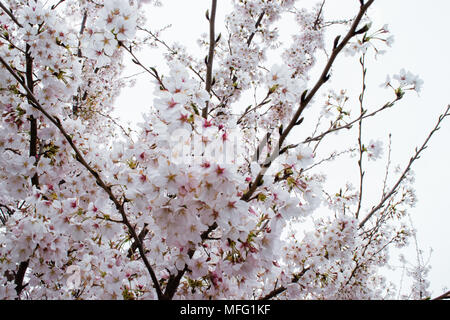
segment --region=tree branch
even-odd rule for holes
[[[138,243],[137,242],[133,242],[128,251],[127,257],[130,259],[138,247]],[[140,240],[142,242],[149,231],[147,228],[147,224],[144,224],[144,226],[140,233],[139,233],[138,237]]]
[[[357,210],[355,214],[356,219],[358,219],[361,208],[362,203],[363,191],[363,184],[365,172],[363,171],[363,167],[362,163],[364,151],[362,141],[362,121],[363,121],[362,117],[365,111],[363,105],[364,101],[364,97],[366,89],[366,77],[367,71],[365,67],[365,55],[364,53],[360,60],[360,62],[362,69],[362,91],[359,97],[360,107],[360,118],[358,128],[358,135],[359,157],[358,163],[360,179],[359,184],[359,193]]]
[[[181,280],[187,270],[188,270],[187,265],[185,265],[184,269],[179,271],[176,276],[171,275],[169,279],[167,286],[166,284],[166,289],[164,293],[164,297],[169,300],[172,299],[175,294],[177,290]],[[208,239],[211,232],[215,230],[218,226],[216,222],[214,222],[208,229],[201,234],[201,238],[202,242]],[[191,249],[188,251],[188,255],[191,259],[195,253],[196,249]]]
[[[283,286],[276,288],[266,295],[258,299],[259,300],[268,300],[273,298],[277,296],[287,290],[287,287]],[[291,281],[291,283],[297,283],[300,279],[310,268],[308,267],[306,268],[305,268],[299,273],[294,275],[294,276]]]
[[[148,68],[143,65],[133,52],[132,49],[125,46],[123,42],[119,41],[118,44],[122,47],[128,52],[129,52],[133,59],[132,58],[132,62],[138,65],[142,68],[153,77],[156,79],[161,87],[161,88],[165,89],[165,87],[161,79],[155,69],[153,68],[148,69]]]
[[[410,170],[413,163],[420,158],[420,154],[426,149],[429,141],[435,132],[441,128],[439,126],[444,119],[448,116],[450,116],[450,105],[448,105],[445,112],[439,116],[438,122],[435,126],[431,131],[425,141],[419,149],[416,148],[416,152],[410,160],[406,168],[398,180],[389,192],[386,194],[384,196],[379,203],[379,204],[372,208],[368,215],[363,219],[359,225],[359,228],[362,228],[367,222],[379,209],[383,207],[384,203],[397,191],[397,189],[403,181]]]
[[[15,17],[9,9],[1,2],[0,3],[0,8],[2,8],[5,13],[14,21],[14,23],[20,27],[22,27],[22,26]]]
[[[376,110],[369,114],[367,114],[367,110],[363,111],[365,112],[357,118],[342,126],[334,128],[332,128],[316,136],[305,139],[302,143],[303,144],[309,143],[315,141],[319,141],[329,134],[343,129],[351,129],[352,125],[358,122],[363,119],[374,116],[378,113],[388,108],[390,108],[401,98],[397,97],[396,99],[392,101],[387,103],[380,108]]]
[[[433,300],[441,300],[450,299],[450,291],[447,291],[447,292],[437,297],[432,299]]]
[[[300,103],[300,106],[293,117],[291,121],[284,131],[280,138],[279,144],[281,148],[281,146],[294,126],[295,126],[303,111],[309,103],[313,98],[317,92],[322,86],[329,78],[329,73],[334,62],[339,54],[342,50],[348,43],[353,37],[361,32],[356,30],[358,26],[364,15],[374,0],[369,0],[367,3],[362,5],[359,12],[345,38],[338,45],[335,41],[336,46],[335,46],[329,59],[327,63],[314,87],[306,94]]]
[[[172,55],[176,55],[177,51],[172,48],[163,40],[157,37],[158,36],[149,30],[138,26],[138,29],[147,33],[157,42],[159,43],[167,49]],[[200,73],[200,72],[195,69],[190,65],[188,67],[202,82],[206,83],[205,79],[204,79]],[[215,91],[211,88],[211,92],[216,98],[220,100],[220,98]]]
[[[255,25],[255,29],[257,29],[260,25],[265,14],[265,11],[263,11],[258,18],[258,19]],[[249,37],[247,41],[247,44],[249,47],[253,39],[256,34],[256,31],[252,33]]]
[[[33,92],[34,88],[33,73],[33,60],[30,53],[30,47],[27,43],[26,48],[25,56],[26,64],[26,85],[31,93],[26,97],[31,105],[32,100],[31,96]],[[29,156],[34,158],[35,167],[38,161],[37,152],[37,146],[38,142],[37,131],[38,129],[37,120],[32,116],[29,117],[30,125],[30,135]],[[25,287],[27,286],[23,284],[24,277],[29,264],[29,258],[28,260],[22,261],[19,265],[19,269],[15,276],[14,283],[15,281],[17,294],[20,298],[20,294]],[[32,186],[39,188],[39,178],[36,172],[31,179]]]
[[[205,85],[205,90],[209,93],[211,92],[212,84],[212,74],[214,54],[215,47],[216,43],[215,34],[215,21],[217,4],[217,0],[212,0],[211,12],[211,16],[209,18],[209,27],[210,37],[209,50],[207,62],[207,69]],[[202,111],[202,117],[206,119],[208,115],[209,102],[208,101]]]
[[[14,214],[14,210],[10,208],[6,205],[0,203],[0,221],[1,221],[3,225],[5,225],[9,217]],[[4,210],[5,208],[5,212]]]

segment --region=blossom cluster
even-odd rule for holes
[[[293,299],[368,299],[382,297],[388,288],[378,270],[387,263],[388,253],[383,249],[390,244],[405,246],[410,230],[398,221],[404,215],[399,208],[413,205],[415,198],[409,180],[400,185],[403,192],[390,198],[389,205],[375,214],[372,228],[363,228],[357,212],[362,195],[352,187],[330,196],[326,191],[326,177],[318,170],[310,170],[323,163],[316,158],[316,146],[305,143],[288,144],[285,140],[293,117],[303,101],[318,50],[324,49],[323,21],[320,6],[310,11],[297,9],[295,0],[235,0],[225,23],[229,39],[217,40],[212,82],[205,86],[207,69],[177,45],[166,47],[168,72],[162,75],[154,68],[147,68],[136,59],[137,49],[147,41],[139,41],[138,26],[143,20],[141,9],[146,4],[160,5],[160,1],[64,1],[51,5],[44,1],[9,0],[5,2],[8,10],[0,13],[0,56],[3,62],[0,77],[0,210],[7,210],[9,217],[0,228],[0,299],[155,299],[174,288],[169,299],[250,299],[268,296]],[[147,88],[151,96],[140,123],[134,131],[127,131],[111,116],[115,100],[124,84],[120,77],[124,67],[124,56],[129,55],[152,79]],[[300,31],[281,55],[282,64],[266,63],[266,51],[280,46],[276,24],[284,15],[294,13]],[[327,96],[326,113],[338,112],[338,121],[351,114],[343,108],[348,99],[345,91]],[[417,77],[403,71],[396,78],[403,89],[411,87],[418,91],[421,83]],[[265,97],[242,112],[243,93],[251,89]],[[366,148],[369,159],[376,160],[382,156],[382,143],[371,140]],[[79,280],[74,288],[70,279],[74,269]],[[392,224],[381,223],[389,218],[393,220]]]

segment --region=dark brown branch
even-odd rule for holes
[[[255,181],[250,184],[249,189],[241,198],[241,200],[248,201],[252,198],[251,197],[258,187],[262,184],[263,178],[268,168],[272,162],[278,155],[278,153],[287,137],[293,128],[299,123],[299,119],[302,113],[311,101],[317,92],[329,78],[329,73],[336,59],[339,54],[353,37],[361,33],[361,29],[357,30],[358,26],[367,10],[374,1],[375,0],[370,0],[366,3],[362,3],[359,12],[350,29],[344,38],[340,43],[336,42],[335,43],[332,53],[328,61],[314,87],[309,91],[305,91],[301,99],[300,105],[290,122],[281,135],[278,143],[278,147],[267,160],[260,172],[255,179]]]
[[[339,130],[346,129],[351,129],[355,123],[359,122],[362,118],[363,119],[374,116],[380,112],[386,109],[393,107],[397,101],[398,101],[402,98],[401,97],[397,97],[396,99],[392,101],[387,103],[378,109],[368,114],[367,115],[367,110],[364,110],[363,114],[344,125],[337,127],[331,127],[333,128],[327,130],[316,136],[310,137],[301,142],[301,144],[305,144],[310,143],[314,141],[320,141],[326,136],[334,132],[341,131]],[[295,147],[299,145],[300,144],[295,144],[290,146]],[[263,145],[260,145],[259,148],[263,148]],[[310,168],[306,169],[309,170]],[[267,159],[266,162],[268,162]]]
[[[171,300],[175,294],[179,286],[181,280],[187,270],[187,266],[186,264],[183,270],[179,270],[176,276],[171,275],[167,284],[166,287],[164,294],[165,299]],[[201,236],[202,242],[208,239],[209,239],[209,234],[213,231],[218,227],[217,223],[213,223],[208,229],[201,234]],[[192,258],[196,250],[191,248],[188,252],[188,257]]]
[[[450,299],[450,291],[447,291],[447,292],[437,297],[432,299],[433,300],[441,300]]]
[[[38,155],[37,148],[38,143],[37,132],[38,128],[37,121],[33,116],[29,116],[30,126],[30,137],[29,156],[35,158],[35,166],[38,162],[37,153]],[[33,75],[33,60],[30,53],[30,47],[27,43],[26,48],[25,58],[26,62],[26,84],[31,92],[27,97],[30,104],[32,103],[32,94],[34,86]],[[27,286],[22,284],[29,264],[29,260],[20,262],[18,271],[15,275],[14,281],[16,285],[16,291],[19,298],[23,289]],[[31,182],[34,187],[39,188],[39,178],[36,172],[31,179]]]
[[[153,77],[155,78],[161,87],[162,89],[166,89],[162,81],[162,80],[154,68],[150,68],[150,69],[144,66],[133,52],[132,49],[125,46],[123,42],[119,41],[118,44],[122,47],[128,52],[129,52],[133,59],[132,58],[132,62],[138,65]]]
[[[0,221],[1,221],[3,225],[5,225],[9,217],[14,214],[14,210],[10,208],[6,205],[0,203]]]
[[[78,94],[79,95],[74,96],[73,99],[74,102],[72,108],[72,113],[75,117],[78,113],[80,104],[81,88],[79,86],[77,90]],[[83,19],[82,20],[79,34],[81,38],[84,31],[87,19],[87,10],[86,10],[83,15]],[[81,44],[81,39],[79,39],[78,44],[77,56],[80,58],[82,57]],[[88,92],[83,93],[86,95],[87,93]]]
[[[246,109],[242,115],[239,118],[236,123],[239,124],[241,123],[248,114],[255,111],[261,107],[265,105],[271,101],[269,98],[272,93],[273,92],[269,90],[269,91],[263,100],[258,104],[255,107],[251,108],[250,107]]]
[[[329,73],[336,59],[339,54],[344,48],[352,38],[358,34],[357,28],[364,15],[374,0],[369,0],[366,4],[362,5],[359,12],[345,38],[336,46],[335,46],[329,59],[318,80],[315,85],[304,97],[300,103],[300,107],[298,108],[295,114],[289,124],[284,131],[280,138],[279,146],[281,146],[294,126],[295,126],[303,111],[309,103],[313,98],[317,92],[322,86],[329,78]]]
[[[26,52],[22,49],[18,47],[13,43],[9,37],[5,37],[5,35],[4,34],[0,34],[0,38],[3,39],[3,40],[8,42],[10,46],[11,47],[23,53],[24,55],[25,53]]]
[[[211,12],[211,16],[209,18],[209,28],[210,36],[209,51],[207,61],[207,69],[205,85],[205,90],[209,93],[211,92],[212,84],[212,73],[214,56],[214,52],[216,43],[215,34],[215,21],[217,4],[217,0],[212,0]],[[208,110],[209,104],[208,101],[202,111],[202,117],[206,119],[208,115]]]
[[[317,30],[319,26],[320,20],[320,18],[322,14],[324,6],[326,2],[326,0],[323,0],[323,1],[320,8],[316,19],[314,23],[314,29]]]
[[[258,18],[258,19],[255,24],[255,29],[257,29],[260,25],[265,14],[265,11],[263,11]],[[249,47],[253,39],[256,34],[256,31],[249,36],[249,37],[247,41],[247,44]]]
[[[82,21],[81,23],[80,31],[79,33],[81,37],[83,35],[86,24],[87,18],[87,10],[86,10],[83,15]],[[81,46],[81,41],[79,41],[78,46],[78,50],[77,55],[78,57],[82,57]]]
[[[18,296],[20,296],[20,294],[22,291],[27,285],[28,284],[23,285],[23,280],[25,276],[25,274],[29,264],[29,260],[27,260],[20,263],[19,268],[15,276],[14,283],[15,281],[16,286],[15,290],[16,290]]]
[[[450,105],[448,105],[445,112],[440,115],[436,125],[431,131],[427,137],[425,141],[419,149],[416,148],[416,152],[410,160],[406,168],[400,177],[395,184],[388,193],[384,195],[380,202],[375,206],[372,209],[362,221],[359,225],[359,228],[362,228],[367,222],[377,211],[383,207],[385,203],[397,190],[400,185],[406,177],[411,168],[413,163],[420,158],[420,154],[426,149],[429,141],[436,131],[437,131],[441,128],[439,126],[446,117],[450,115]]]

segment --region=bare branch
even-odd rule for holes
[[[127,47],[123,42],[119,41],[119,46],[123,47],[127,52],[129,52],[133,59],[132,58],[132,62],[138,65],[153,77],[155,78],[161,87],[161,88],[165,89],[165,87],[162,81],[162,80],[154,68],[148,68],[143,65],[133,52],[130,45],[130,48]]]
[[[81,21],[80,33],[79,31],[80,36],[83,35],[86,24],[87,18],[87,10],[86,10],[83,15],[82,22]],[[81,41],[79,41],[78,46],[78,50],[77,55],[78,57],[82,57],[81,46]]]
[[[180,283],[180,282],[186,271],[188,271],[187,265],[185,265],[184,269],[179,271],[175,276],[171,275],[169,279],[167,286],[166,284],[166,289],[164,293],[164,297],[169,300],[172,299],[176,292]],[[217,228],[218,226],[216,222],[214,222],[211,226],[207,227],[209,228],[201,234],[201,238],[202,242],[206,240],[209,240],[209,234]],[[196,250],[192,248],[188,251],[188,255],[191,259],[192,258]]]
[[[380,108],[376,110],[371,113],[367,114],[367,112],[365,109],[364,113],[357,118],[342,126],[338,127],[332,128],[316,136],[305,139],[302,143],[304,144],[309,143],[313,141],[319,141],[329,134],[335,132],[339,131],[343,129],[351,129],[355,123],[359,122],[362,118],[363,119],[374,116],[378,113],[384,110],[392,107],[400,98],[396,98],[396,99],[392,101],[387,103]]]
[[[269,98],[272,93],[273,92],[269,90],[267,94],[263,100],[262,101],[252,108],[247,108],[237,121],[237,124],[240,124],[248,114],[255,111],[265,105],[271,101]]]
[[[384,197],[387,185],[387,181],[389,174],[389,170],[391,163],[392,144],[392,136],[393,135],[389,134],[388,154],[388,157],[386,167],[384,180],[383,182],[382,197]]]
[[[205,88],[208,93],[212,92],[211,91],[212,83],[212,74],[214,54],[215,47],[216,43],[215,34],[215,21],[217,4],[217,0],[212,0],[211,15],[209,18],[210,32],[210,36],[209,51],[207,61],[207,71],[206,75]],[[206,106],[202,109],[202,116],[206,119],[208,115],[208,108],[209,103],[207,102]]]
[[[315,167],[320,165],[325,162],[333,160],[340,156],[348,153],[353,152],[357,150],[356,148],[349,148],[351,149],[344,150],[340,152],[335,151],[329,156],[317,162],[316,162],[309,167],[303,170],[303,172],[309,171],[310,170]]]
[[[433,300],[443,300],[450,299],[450,291],[447,291],[447,292],[437,297],[432,299]]]
[[[334,62],[339,54],[352,38],[361,32],[357,28],[364,15],[374,0],[369,0],[367,3],[361,6],[359,12],[346,36],[344,38],[339,44],[335,44],[333,51],[321,75],[315,85],[310,91],[306,91],[303,93],[299,107],[288,125],[281,135],[278,143],[278,147],[272,155],[267,159],[266,163],[257,176],[254,181],[249,184],[249,189],[241,198],[241,200],[248,201],[252,198],[251,197],[258,187],[262,184],[263,178],[268,168],[272,162],[278,155],[278,153],[287,137],[293,128],[299,123],[299,119],[303,111],[311,101],[317,92],[328,79],[330,70]]]
[[[266,295],[258,299],[259,300],[269,300],[277,296],[287,290],[288,289],[284,286],[279,286],[281,287],[276,288]],[[294,275],[291,281],[291,283],[297,283],[300,279],[310,268],[308,267],[306,268],[305,268],[299,273]]]
[[[431,131],[425,141],[419,149],[416,148],[416,152],[410,160],[406,168],[398,180],[388,193],[382,198],[378,205],[374,206],[367,216],[363,219],[359,225],[359,228],[362,228],[366,223],[377,211],[383,207],[385,202],[396,192],[398,188],[405,178],[410,170],[413,163],[420,158],[420,154],[426,149],[429,141],[435,132],[441,128],[439,126],[444,119],[448,116],[450,116],[450,105],[448,105],[445,112],[439,116],[438,122],[435,126]]]
[[[363,191],[363,185],[365,172],[363,171],[363,167],[362,163],[364,151],[362,141],[362,121],[363,121],[362,117],[364,113],[364,107],[363,107],[366,88],[366,77],[367,71],[365,67],[365,54],[363,54],[360,60],[360,62],[362,69],[362,91],[359,97],[360,107],[360,118],[358,128],[358,135],[359,157],[358,163],[360,179],[359,184],[359,193],[357,209],[355,215],[356,219],[358,219],[361,208],[362,203]]]
[[[314,87],[305,95],[300,103],[300,105],[293,117],[291,121],[284,131],[280,138],[279,146],[281,146],[294,126],[295,126],[303,111],[309,103],[313,98],[317,92],[322,86],[329,78],[329,73],[336,59],[339,54],[352,38],[358,34],[358,30],[356,30],[362,18],[374,0],[369,0],[366,4],[362,5],[358,14],[350,29],[344,39],[334,48],[330,57],[319,79],[316,83]]]
[[[14,214],[14,210],[10,208],[6,205],[0,203],[0,221],[1,221],[3,225],[5,225],[9,217]]]

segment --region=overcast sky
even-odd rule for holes
[[[416,147],[421,145],[450,100],[449,24],[447,16],[450,11],[450,1],[444,0],[425,1],[421,0],[376,0],[370,12],[374,22],[374,28],[388,24],[395,38],[395,42],[386,55],[368,61],[368,79],[369,89],[367,95],[367,108],[374,109],[382,105],[391,95],[377,86],[385,80],[387,74],[397,73],[403,68],[419,75],[425,82],[420,95],[412,93],[399,103],[398,107],[388,111],[382,117],[367,122],[367,131],[363,134],[368,138],[379,138],[387,142],[387,135],[392,132],[392,163],[405,167]],[[426,258],[432,247],[430,279],[433,296],[440,295],[446,287],[450,289],[450,241],[447,235],[450,227],[450,168],[450,119],[446,120],[441,129],[429,144],[429,147],[413,167],[416,179],[415,186],[419,202],[415,208],[410,211],[413,222],[418,231],[419,246],[424,249]],[[210,0],[163,0],[164,8],[152,9],[149,15],[148,24],[153,31],[168,24],[174,25],[163,35],[168,44],[177,41],[197,51],[196,40],[201,33],[207,32],[208,28],[204,13],[210,6]],[[117,102],[117,113],[124,120],[139,121],[139,115],[152,100],[147,94],[152,91],[147,74],[137,77],[138,82],[135,87],[125,89]],[[331,83],[338,89],[346,89],[357,94],[360,87],[360,69],[356,59],[342,58],[336,64]],[[358,10],[359,0],[328,0],[325,8],[328,12],[326,17],[349,18]],[[161,61],[159,56],[146,52],[140,58],[150,66],[161,67]],[[217,21],[221,21],[229,8],[228,1],[219,0]],[[281,24],[280,29],[293,30],[292,20],[286,19]],[[415,256],[413,248],[403,251],[413,263]],[[132,74],[137,70],[131,65],[124,75]],[[308,5],[315,1],[305,0],[298,3]]]
[[[423,1],[417,0],[376,0],[375,4],[377,20],[388,22],[396,39],[392,49],[381,62],[383,69],[395,70],[397,66],[404,67],[421,76],[425,83],[419,98],[407,100],[403,113],[390,119],[397,127],[394,138],[399,146],[406,140],[409,150],[402,154],[397,152],[397,155],[405,164],[412,152],[411,146],[421,145],[430,129],[436,122],[438,116],[450,102],[450,83],[448,79],[450,72],[450,62],[449,58],[450,46],[448,11],[450,13],[450,2],[446,0]],[[410,211],[415,225],[418,230],[419,246],[426,250],[432,247],[430,279],[433,293],[439,295],[445,285],[450,289],[450,240],[448,236],[450,229],[450,119],[446,119],[440,130],[433,138],[423,156],[415,165],[416,181],[415,185],[419,202],[416,207]]]

